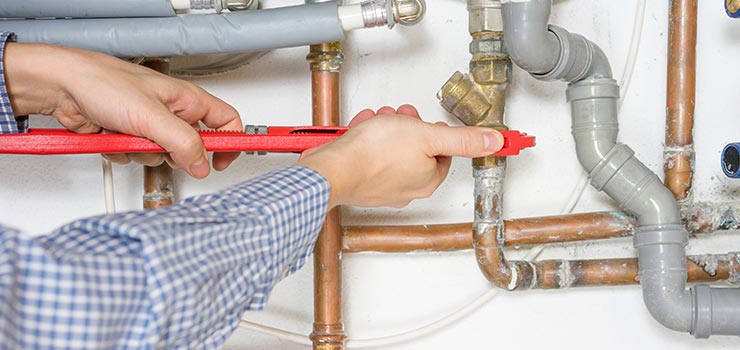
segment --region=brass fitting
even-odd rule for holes
[[[500,0],[468,0],[469,24],[469,31],[471,34],[479,32],[490,31],[503,31],[502,9]]]
[[[311,71],[317,71],[340,72],[344,57],[341,51],[341,42],[332,42],[330,43],[324,43],[310,46],[310,51],[306,58],[310,65]]]
[[[512,64],[506,51],[503,39],[503,32],[497,31],[473,32],[469,49],[473,56],[470,62],[470,74],[466,75],[457,72],[444,84],[437,97],[444,108],[466,125],[483,126],[501,130],[509,129],[504,123],[505,94],[511,79]],[[502,157],[483,157],[473,159],[473,166],[478,167],[491,167],[499,165],[506,159]]]
[[[438,95],[442,106],[466,125],[484,126],[504,129],[503,120],[505,91],[508,87],[511,76],[511,62],[505,50],[502,33],[497,32],[474,33],[470,47],[470,51],[473,55],[470,64],[470,75],[464,75],[457,71],[443,86]]]
[[[726,7],[729,12],[733,14],[738,13],[736,12],[740,11],[740,0],[726,0]]]
[[[484,121],[492,107],[488,98],[480,88],[471,80],[469,76],[457,71],[453,75],[443,86],[437,96],[442,106],[462,122],[467,125],[479,125]]]
[[[400,24],[405,26],[414,25],[420,22],[423,18],[426,11],[426,5],[424,0],[393,0],[394,20]]]
[[[472,35],[473,39],[469,46],[470,53],[473,55],[470,65],[470,71],[473,79],[477,84],[486,85],[492,85],[496,84],[501,85],[508,86],[511,75],[511,62],[505,48],[502,32],[479,32]]]

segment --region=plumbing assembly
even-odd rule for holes
[[[692,235],[740,229],[740,203],[694,202],[692,195],[694,164],[693,132],[696,65],[697,0],[671,0],[669,20],[664,182],[636,157],[631,147],[617,142],[620,89],[604,51],[589,39],[549,23],[552,0],[467,0],[470,60],[468,73],[455,72],[442,86],[437,95],[442,107],[464,124],[489,127],[511,134],[503,117],[514,64],[540,81],[567,81],[566,99],[571,109],[571,128],[577,157],[593,187],[607,194],[624,210],[505,220],[503,213],[506,153],[473,159],[474,206],[472,223],[402,226],[342,226],[340,208],[330,211],[314,251],[314,325],[310,338],[244,323],[247,328],[274,334],[323,350],[386,345],[382,342],[347,340],[342,319],[342,254],[365,252],[400,253],[419,251],[448,251],[473,249],[478,268],[494,288],[512,291],[640,284],[645,305],[657,322],[670,329],[706,339],[712,335],[740,336],[740,290],[716,283],[740,284],[740,253],[687,255],[684,249]],[[260,10],[257,0],[128,0],[120,2],[31,0],[11,0],[0,3],[0,28],[17,33],[20,42],[42,42],[89,49],[121,57],[146,57],[142,63],[167,74],[167,56],[232,53],[311,45],[307,58],[311,72],[313,126],[320,127],[339,126],[340,75],[344,61],[341,42],[347,31],[373,27],[416,24],[423,19],[427,4],[420,0],[369,0],[348,6],[339,1],[306,1],[305,5]],[[632,236],[638,258],[583,260],[508,260],[503,248],[616,238]],[[153,208],[174,202],[172,171],[166,165],[146,170],[145,208]],[[726,176],[740,179],[740,144],[731,143],[722,151],[722,168]],[[740,1],[726,0],[724,9],[734,18],[740,9]],[[186,10],[203,10],[209,13],[179,14]]]

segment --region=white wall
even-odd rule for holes
[[[486,348],[494,337],[501,348],[690,349],[740,348],[737,338],[719,337],[698,341],[687,335],[668,331],[651,319],[644,307],[638,286],[626,287],[504,293],[460,323],[418,341],[398,345],[392,349]],[[425,120],[457,123],[436,103],[435,92],[455,70],[467,71],[467,17],[464,0],[430,0],[426,21],[416,27],[354,32],[348,36],[343,79],[343,122],[363,108],[412,103],[418,106]],[[471,251],[452,253],[395,255],[363,254],[344,256],[344,318],[350,339],[382,336],[408,330],[437,319],[467,303],[489,287],[475,264]],[[569,110],[564,98],[564,83],[541,83],[516,68],[507,108],[508,125],[538,136],[538,147],[510,159],[506,190],[506,217],[512,218],[559,214],[580,174],[570,134]],[[724,143],[740,140],[734,109],[739,73],[734,68],[740,53],[740,22],[726,18],[720,1],[702,1],[700,7],[695,141],[697,151],[696,198],[702,200],[736,200],[740,182],[725,179],[719,166],[719,154]],[[104,212],[99,158],[95,156],[45,157],[0,156],[0,163],[4,164],[0,186],[0,222],[40,234],[71,220]],[[304,48],[274,51],[250,66],[226,76],[194,81],[237,107],[245,124],[297,125],[310,123],[310,84]],[[635,75],[621,112],[621,141],[630,144],[649,167],[662,175],[662,144],[664,135],[665,73],[668,1],[650,1]],[[472,181],[469,160],[456,159],[449,179],[432,198],[416,202],[404,210],[345,208],[345,224],[387,224],[442,223],[472,220]],[[554,5],[552,21],[599,43],[610,58],[617,78],[622,72],[629,43],[635,1],[563,0]],[[279,285],[264,312],[248,314],[244,317],[306,334],[310,333],[312,320],[312,268],[308,266]],[[291,164],[295,155],[243,157],[230,169],[199,182],[178,174],[177,183],[180,197],[216,190],[274,168]],[[549,247],[540,258],[634,257],[630,239]],[[139,209],[142,190],[142,169],[137,165],[114,166],[118,209]],[[247,332],[238,332],[229,344],[229,349],[302,349],[307,348]],[[740,240],[729,232],[691,242],[690,253],[739,251]],[[584,212],[616,208],[611,200],[589,188],[575,211]],[[33,125],[46,125],[45,117],[36,117]],[[286,2],[272,0],[267,6],[282,6]],[[511,258],[521,254],[511,251]]]

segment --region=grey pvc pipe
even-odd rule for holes
[[[634,156],[634,152],[626,145],[616,143],[618,123],[616,102],[619,96],[619,88],[612,75],[608,59],[598,46],[581,36],[547,24],[551,4],[549,0],[533,0],[524,2],[503,2],[504,32],[507,47],[514,62],[537,78],[543,80],[564,80],[570,82],[567,92],[567,100],[571,103],[572,129],[579,161],[588,173],[594,187],[605,192],[627,211],[637,215],[639,226],[634,237],[639,259],[639,278],[647,308],[653,317],[666,327],[678,331],[689,332],[698,338],[708,338],[711,334],[726,335],[740,335],[740,290],[697,285],[690,290],[686,289],[687,272],[685,264],[685,246],[688,241],[688,234],[682,225],[678,206],[670,191],[662,184],[659,178]],[[551,43],[553,36],[557,41],[557,50]],[[539,21],[539,23],[516,23],[522,21]],[[533,48],[525,48],[529,45],[538,46]]]
[[[72,18],[87,17],[93,18],[120,17],[159,17],[176,16],[169,0],[1,0],[0,5],[0,18],[33,18],[50,17],[63,18],[68,17]]]
[[[511,58],[520,67],[528,72],[537,74],[550,72],[554,68],[558,61],[560,46],[558,39],[551,33],[547,29],[550,12],[550,6],[544,3],[551,0],[535,0],[527,2],[510,3],[502,7],[502,14],[504,18],[504,33],[507,50]]]
[[[149,57],[257,51],[322,43],[343,40],[344,32],[339,18],[336,2],[330,2],[235,13],[200,15],[186,15],[162,18],[65,19],[49,20],[13,20],[0,22],[0,29],[16,33],[19,42],[32,43],[47,43],[93,50],[120,57]]]

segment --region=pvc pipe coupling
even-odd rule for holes
[[[722,152],[721,159],[722,170],[727,177],[732,178],[740,178],[740,142],[736,143],[731,143],[725,146]]]

